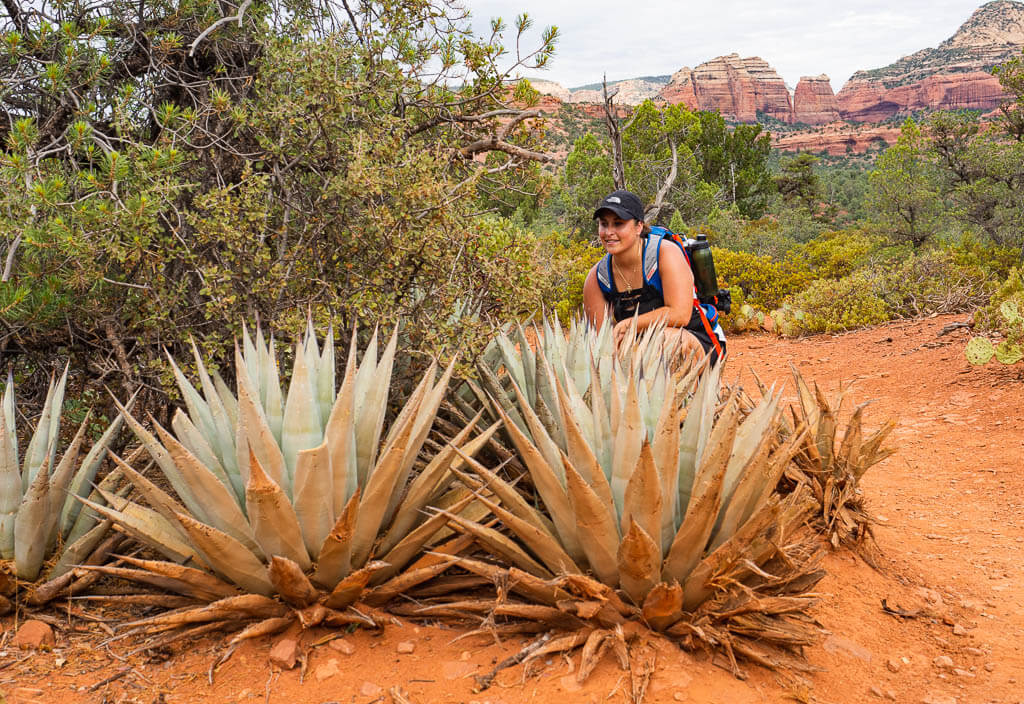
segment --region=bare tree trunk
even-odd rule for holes
[[[613,101],[617,93],[617,89],[609,95],[606,76],[604,76],[602,83],[605,117],[607,127],[612,145],[613,155],[613,181],[616,190],[626,189],[621,139],[621,131],[615,114]]]
[[[670,139],[669,142],[672,153],[672,165],[670,171],[662,185],[659,189],[653,204],[647,208],[645,215],[645,221],[653,223],[657,219],[664,204],[664,200],[677,177],[678,171],[678,151],[677,146],[674,140]]]

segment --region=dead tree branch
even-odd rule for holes
[[[613,162],[612,166],[614,187],[618,190],[626,188],[622,150],[621,131],[615,114],[613,101],[618,89],[609,94],[606,77],[602,81],[603,102],[606,124],[611,142],[613,154]]]
[[[245,12],[251,4],[253,0],[244,0],[236,15],[223,17],[215,22],[195,38],[190,47],[188,56],[194,56],[195,51],[198,46],[205,38],[222,25],[229,23],[233,21],[237,21],[239,27],[241,27]]]
[[[669,138],[669,142],[672,154],[672,163],[670,171],[662,185],[657,193],[654,203],[648,208],[645,214],[645,222],[655,222],[664,204],[664,200],[676,180],[678,172],[678,150],[674,139]]]

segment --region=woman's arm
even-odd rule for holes
[[[694,281],[692,273],[683,253],[677,245],[663,243],[659,251],[659,269],[662,285],[662,291],[665,305],[642,315],[636,319],[637,331],[647,328],[663,319],[669,327],[685,327],[689,322],[693,309],[693,293]],[[615,342],[625,335],[634,320],[630,319],[621,321],[615,325]]]
[[[583,291],[584,314],[592,326],[599,328],[603,323],[608,312],[608,304],[600,288],[597,278],[597,264],[589,272],[585,280]]]

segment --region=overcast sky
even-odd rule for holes
[[[490,17],[501,16],[511,27],[515,15],[525,11],[535,20],[534,43],[542,26],[557,25],[561,35],[554,60],[546,72],[525,72],[572,87],[600,81],[604,72],[610,81],[648,75],[670,74],[684,66],[692,67],[717,56],[734,52],[744,56],[761,56],[794,88],[801,76],[828,73],[836,93],[855,70],[883,67],[908,54],[927,47],[934,47],[957,31],[982,0],[835,0],[826,3],[807,0],[718,0],[707,1],[631,0],[463,0],[473,14],[474,26],[479,34],[487,33]]]

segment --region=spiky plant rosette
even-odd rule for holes
[[[866,471],[894,453],[897,449],[882,446],[895,427],[894,420],[888,420],[872,432],[866,433],[863,427],[863,412],[870,402],[863,403],[854,408],[844,427],[840,419],[845,395],[843,388],[831,402],[815,382],[813,390],[796,368],[791,366],[797,392],[797,402],[789,408],[791,417],[781,428],[783,437],[790,436],[796,427],[805,427],[807,431],[790,467],[783,478],[782,489],[788,490],[805,485],[813,494],[819,506],[816,522],[820,531],[834,549],[844,546],[857,550],[873,565],[874,558],[870,551],[864,551],[872,534],[872,519],[867,509],[860,482]]]
[[[154,435],[125,410],[123,416],[173,488],[174,497],[124,462],[118,464],[143,501],[110,501],[113,507],[89,506],[162,555],[165,561],[124,557],[125,566],[94,568],[101,572],[175,592],[192,601],[190,607],[127,624],[152,634],[184,627],[206,630],[250,624],[233,641],[279,631],[298,620],[304,625],[375,624],[370,612],[352,607],[359,599],[374,605],[441,572],[449,563],[430,557],[403,571],[445,527],[445,516],[428,516],[424,509],[430,503],[458,512],[469,504],[469,491],[450,487],[452,464],[463,462],[455,449],[470,458],[496,427],[471,439],[478,419],[471,420],[450,443],[413,471],[452,373],[451,365],[438,377],[437,363],[431,365],[384,435],[391,372],[396,352],[395,334],[379,357],[376,332],[358,365],[355,334],[340,386],[336,391],[333,334],[329,331],[321,351],[311,325],[296,347],[288,392],[283,394],[274,346],[258,330],[254,342],[246,330],[236,356],[237,396],[216,373],[209,373],[195,349],[195,367],[201,391],[171,362],[187,410],[176,411],[169,431],[153,421]]]
[[[498,474],[473,461],[472,471],[493,497],[477,496],[504,525],[504,531],[450,514],[451,524],[477,540],[496,560],[460,558],[459,566],[505,585],[498,597],[407,608],[412,613],[531,619],[541,626],[575,631],[550,642],[529,657],[584,645],[583,673],[621,636],[623,623],[638,622],[694,647],[700,644],[723,648],[736,668],[736,654],[772,666],[801,666],[790,654],[813,641],[818,630],[807,612],[817,599],[808,592],[821,577],[813,544],[799,533],[814,503],[803,490],[782,498],[774,489],[804,438],[798,431],[785,443],[779,443],[779,394],[768,394],[744,418],[735,393],[719,399],[721,366],[709,370],[703,362],[673,374],[662,331],[655,331],[635,354],[598,360],[589,355],[602,331],[577,325],[562,345],[562,332],[553,326],[540,332],[535,346],[500,342],[511,389],[510,398],[488,396],[527,472],[542,511]],[[569,351],[584,350],[585,364]]]
[[[43,576],[49,581],[44,584],[35,584],[27,598],[28,603],[40,604],[66,591],[73,583],[70,572],[72,566],[82,562],[102,560],[100,549],[111,525],[97,521],[93,515],[82,511],[78,498],[88,495],[109,447],[122,425],[117,418],[79,462],[92,416],[88,412],[62,455],[58,456],[61,422],[68,372],[67,366],[59,379],[51,378],[44,404],[23,456],[19,457],[14,380],[9,371],[0,407],[0,560],[10,561],[10,572],[24,582],[35,583]],[[103,481],[112,490],[118,479],[116,475]],[[0,612],[6,606],[0,601]],[[13,591],[10,585],[3,591]]]

